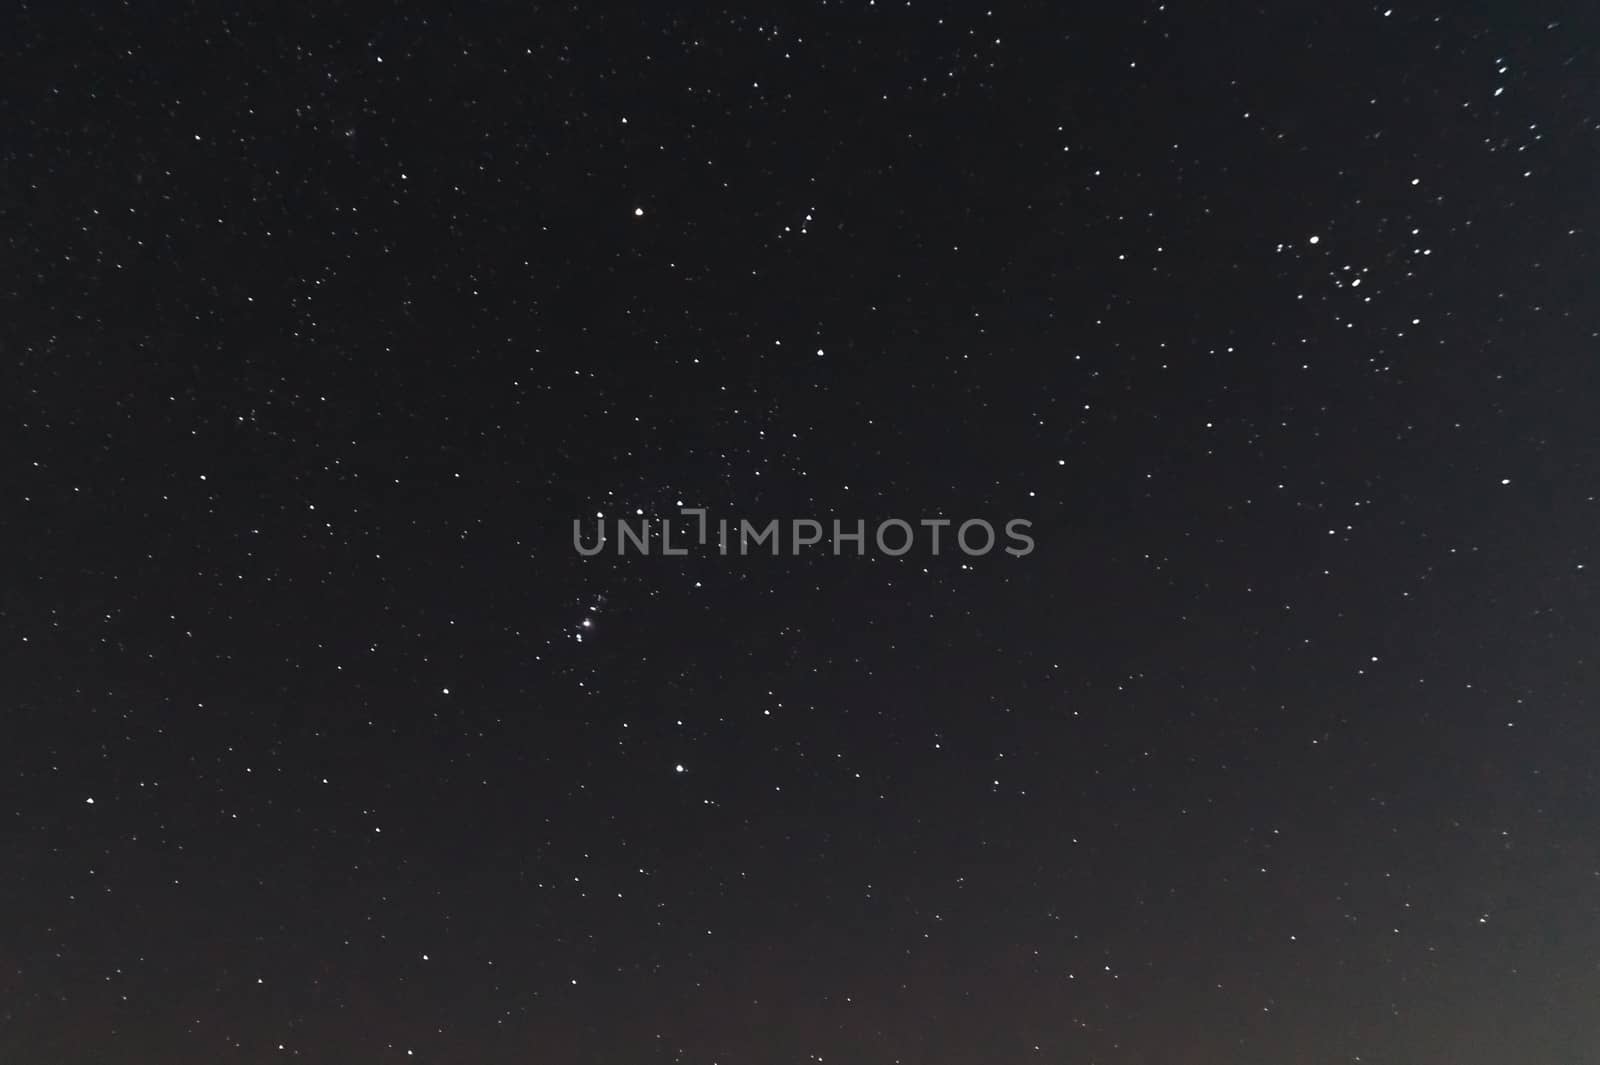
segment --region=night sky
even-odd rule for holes
[[[1511,3],[1422,6],[831,2],[717,10],[595,3],[62,4],[30,0],[0,28],[0,489],[0,1061],[7,1065],[384,1065],[1581,1065],[1600,1056],[1600,9]],[[616,521],[670,523],[685,555],[620,550]],[[777,520],[781,550],[718,548],[716,524]],[[1001,532],[992,552],[956,547],[956,527],[981,518]],[[898,518],[916,537],[904,554],[879,549],[873,530]],[[817,521],[823,542],[790,550],[794,521]],[[1005,552],[1009,520],[1025,521],[1033,550]]]

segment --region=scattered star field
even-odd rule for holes
[[[1600,603],[1593,586],[1600,515],[1600,13],[1588,7],[812,2],[746,8],[404,1],[300,5],[17,4],[0,34],[4,449],[0,519],[0,1064],[17,1065],[349,1063],[755,1065],[1576,1065],[1600,1048]]]

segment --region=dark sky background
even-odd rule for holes
[[[748,1065],[1576,1065],[1600,1048],[1600,560],[1599,17],[1582,5],[968,5],[851,1],[713,10],[642,4],[17,4],[0,32],[0,398],[6,437],[0,467],[0,1060],[10,1065],[334,1063]],[[680,500],[718,519],[1031,519],[1032,555],[579,557],[574,518],[675,515]]]

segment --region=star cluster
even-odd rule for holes
[[[826,0],[766,11],[638,5],[20,6],[0,45],[4,62],[4,551],[0,683],[0,1062],[653,1062],[683,1065],[1579,1062],[1600,1043],[1600,797],[1595,537],[1600,125],[1593,10],[1001,5]],[[656,553],[578,552],[573,525],[681,517],[1030,522],[1033,551]]]

